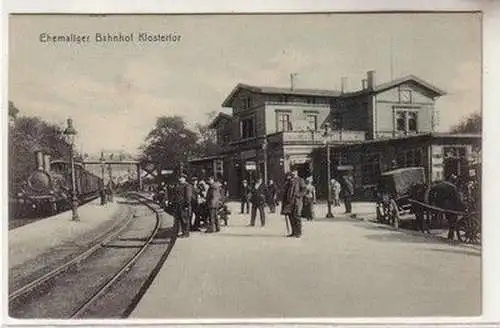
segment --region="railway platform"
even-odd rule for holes
[[[343,215],[343,207],[334,208],[334,218],[325,218],[326,206],[320,204],[317,208],[317,219],[303,222],[303,236],[299,239],[285,237],[287,233],[284,218],[277,213],[267,214],[265,227],[260,227],[258,218],[254,227],[248,226],[250,219],[248,214],[239,214],[239,203],[229,203],[232,213],[228,227],[221,226],[221,232],[214,234],[195,232],[189,238],[178,239],[167,260],[146,293],[130,316],[137,319],[205,319],[228,318],[280,318],[414,316],[453,315],[476,315],[480,313],[480,250],[447,243],[436,238],[371,222],[370,216],[375,216],[373,203],[353,203],[353,209],[358,218]]]
[[[97,237],[112,227],[116,220],[125,209],[120,204],[125,200],[116,196],[114,201],[101,207],[99,198],[77,208],[80,216],[79,221],[72,221],[72,211],[63,212],[51,217],[42,219],[13,229],[8,231],[8,241],[9,257],[8,261],[9,269],[22,266],[28,262],[32,261],[44,254],[50,252],[59,247],[71,245],[84,248],[86,244],[90,244]]]

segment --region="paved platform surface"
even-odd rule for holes
[[[481,251],[479,247],[468,247],[446,243],[434,236],[429,237],[417,232],[397,231],[390,227],[365,221],[348,218],[340,214],[344,208],[336,208],[334,219],[319,218],[311,222],[304,222],[302,239],[285,238],[286,231],[283,216],[269,214],[266,227],[247,227],[249,215],[232,214],[230,225],[217,234],[193,233],[189,239],[178,239],[169,257],[153,283],[132,314],[131,318],[179,318],[183,319],[226,318],[388,317],[397,316],[475,316],[480,314],[481,305],[480,280]],[[354,212],[374,211],[373,204],[354,204]],[[237,203],[231,205],[234,214],[239,212]],[[317,207],[318,217],[324,206]]]
[[[120,207],[119,202],[125,200],[115,196],[114,202],[101,206],[99,198],[93,201],[79,207],[79,211],[80,221],[71,221],[72,212],[68,211],[60,213],[52,217],[46,218],[8,231],[8,237],[9,257],[8,262],[9,268],[15,267],[35,258],[40,255],[57,246],[80,239],[86,236],[90,238],[96,237],[96,234],[102,231],[115,217]]]

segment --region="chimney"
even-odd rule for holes
[[[365,90],[367,89],[367,84],[368,80],[366,79],[362,79],[362,89]]]
[[[347,81],[347,77],[341,77],[341,93],[345,93],[346,91]]]
[[[44,166],[43,161],[44,161],[43,156],[43,152],[41,151],[35,151],[36,161],[36,165],[38,170],[43,170]]]
[[[373,90],[376,86],[376,74],[374,70],[371,70],[367,72],[367,87],[369,90]]]
[[[50,170],[51,156],[47,154],[43,155],[43,167],[44,171],[49,172]]]

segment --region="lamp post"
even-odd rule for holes
[[[113,203],[113,192],[114,194],[113,186],[114,182],[113,184],[112,168],[112,164],[110,162],[108,166],[109,182],[109,202]],[[110,157],[112,160],[112,155]]]
[[[100,162],[101,167],[101,171],[102,187],[101,185],[102,190],[100,190],[101,196],[101,205],[105,205],[106,203],[106,194],[104,180],[105,182],[105,171],[106,163],[103,152],[101,152]]]
[[[332,204],[331,200],[332,196],[331,181],[331,165],[329,141],[330,131],[330,126],[328,122],[324,125],[325,132],[324,130],[325,144],[326,149],[327,165],[327,185],[328,189],[327,204],[328,211],[326,217],[328,218],[332,218],[334,217],[332,213]]]
[[[268,176],[267,161],[268,163],[267,146],[268,148],[267,138],[266,138],[263,143],[262,146],[264,158],[264,184],[268,185],[267,184],[268,180]]]
[[[67,138],[70,144],[70,162],[71,168],[72,190],[72,221],[79,221],[78,208],[78,201],[76,193],[76,177],[75,173],[74,152],[74,143],[77,132],[73,125],[72,119],[68,118],[67,121],[67,127],[63,133]]]

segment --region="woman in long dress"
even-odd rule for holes
[[[313,220],[314,218],[314,206],[316,202],[316,191],[314,186],[312,182],[312,177],[310,177],[306,179],[306,183],[304,199],[303,212],[303,216],[309,221]]]

